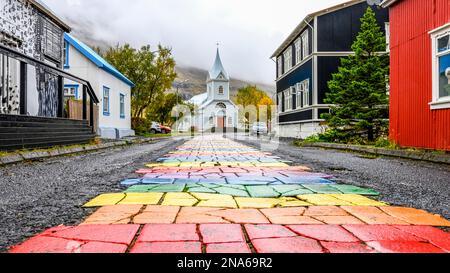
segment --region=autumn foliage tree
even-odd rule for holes
[[[240,110],[241,119],[245,120],[246,123],[250,122],[250,115],[256,117],[257,121],[264,121],[259,119],[261,118],[270,121],[272,117],[272,112],[273,100],[263,91],[252,85],[247,86],[239,89],[236,97],[235,101],[238,106],[241,106],[248,111],[242,112]],[[254,109],[254,113],[252,113],[252,108]],[[265,112],[261,112],[262,109]]]
[[[126,45],[113,47],[108,50],[105,55],[105,59],[127,77],[136,84],[131,93],[131,112],[132,118],[144,118],[148,111],[156,108],[151,105],[157,103],[165,93],[170,88],[177,75],[175,71],[175,61],[172,56],[171,49],[160,45],[156,51],[152,51],[149,45],[145,46],[138,50],[132,47],[128,44],[124,44]]]

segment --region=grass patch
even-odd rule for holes
[[[0,151],[0,156],[7,156],[19,153],[23,153],[44,152],[49,152],[56,151],[62,149],[72,149],[79,148],[83,149],[86,147],[93,145],[101,144],[102,143],[100,139],[95,139],[86,144],[77,144],[67,145],[55,146],[47,148],[22,149],[8,152],[2,151],[4,152]]]
[[[170,134],[156,134],[146,133],[142,133],[137,136],[146,137],[152,137],[156,138],[169,137],[172,135]]]

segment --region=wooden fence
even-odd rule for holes
[[[80,100],[68,100],[67,103],[67,118],[72,119],[78,120],[82,120],[83,118],[83,102]],[[94,124],[93,128],[95,133],[98,131],[98,117],[99,107],[98,105],[94,105],[94,120],[93,124]],[[88,106],[87,109],[87,117],[89,121],[90,114],[90,110]]]

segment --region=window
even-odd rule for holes
[[[64,97],[67,98],[71,98],[78,99],[78,85],[65,85],[64,88]]]
[[[285,73],[291,69],[292,67],[292,49],[290,46],[284,53],[284,65]]]
[[[302,53],[301,40],[300,38],[295,41],[295,55],[296,63],[295,63],[296,65],[300,63],[302,60]]]
[[[390,23],[385,23],[386,40],[386,51],[389,52],[390,52]]]
[[[297,84],[297,109],[309,106],[310,104],[310,100],[309,83],[309,79],[307,79]]]
[[[64,47],[64,68],[68,69],[69,67],[70,69],[69,58],[69,50],[70,46],[69,43],[65,42]]]
[[[283,58],[279,57],[277,59],[277,65],[278,77],[282,76],[283,72],[282,74],[282,59]]]
[[[108,87],[104,87],[103,90],[103,113],[105,116],[109,116],[110,112],[110,89]]]
[[[302,81],[301,83],[297,83],[297,102],[296,109],[303,108],[303,99],[304,85]]]
[[[284,91],[284,110],[287,111],[292,110],[292,97],[291,90],[290,88]]]
[[[297,106],[297,102],[296,87],[294,86],[292,86],[291,89],[292,104],[291,108],[293,111],[295,105],[296,108]]]
[[[233,125],[233,118],[231,117],[228,118],[228,123],[229,125]]]
[[[120,95],[120,118],[125,118],[125,95],[121,94]]]
[[[309,79],[308,79],[304,81],[303,82],[303,89],[304,87],[303,94],[303,102],[304,100],[303,106],[305,107],[310,105],[310,96],[309,83]]]
[[[278,112],[281,113],[283,112],[282,105],[282,93],[279,93],[278,96],[278,101],[277,99],[278,105]]]
[[[433,102],[430,103],[432,109],[436,110],[441,109],[445,109],[450,108],[450,23],[445,26],[440,28],[436,31],[432,31],[431,33],[433,49]]]
[[[43,24],[43,34],[41,42],[42,50],[45,55],[55,61],[61,62],[62,54],[62,47],[63,49],[62,40],[63,32],[53,23],[49,19],[44,19]]]
[[[223,86],[219,86],[219,94],[222,95],[224,94],[224,90]]]
[[[302,33],[301,37],[302,45],[302,60],[306,59],[309,55],[310,54],[309,49],[309,34],[308,30],[306,30]]]
[[[227,109],[226,104],[222,103],[218,103],[217,105],[216,103],[216,108],[219,109],[226,109],[226,107]]]

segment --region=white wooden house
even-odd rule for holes
[[[86,79],[90,82],[97,96],[100,100],[98,115],[98,128],[97,132],[101,138],[106,138],[110,139],[127,137],[135,134],[131,127],[131,89],[135,85],[131,81],[88,46],[67,32],[64,36],[65,42],[65,58],[64,69],[70,73]],[[82,91],[77,84],[67,81],[65,83],[65,97],[80,100],[82,99]]]

